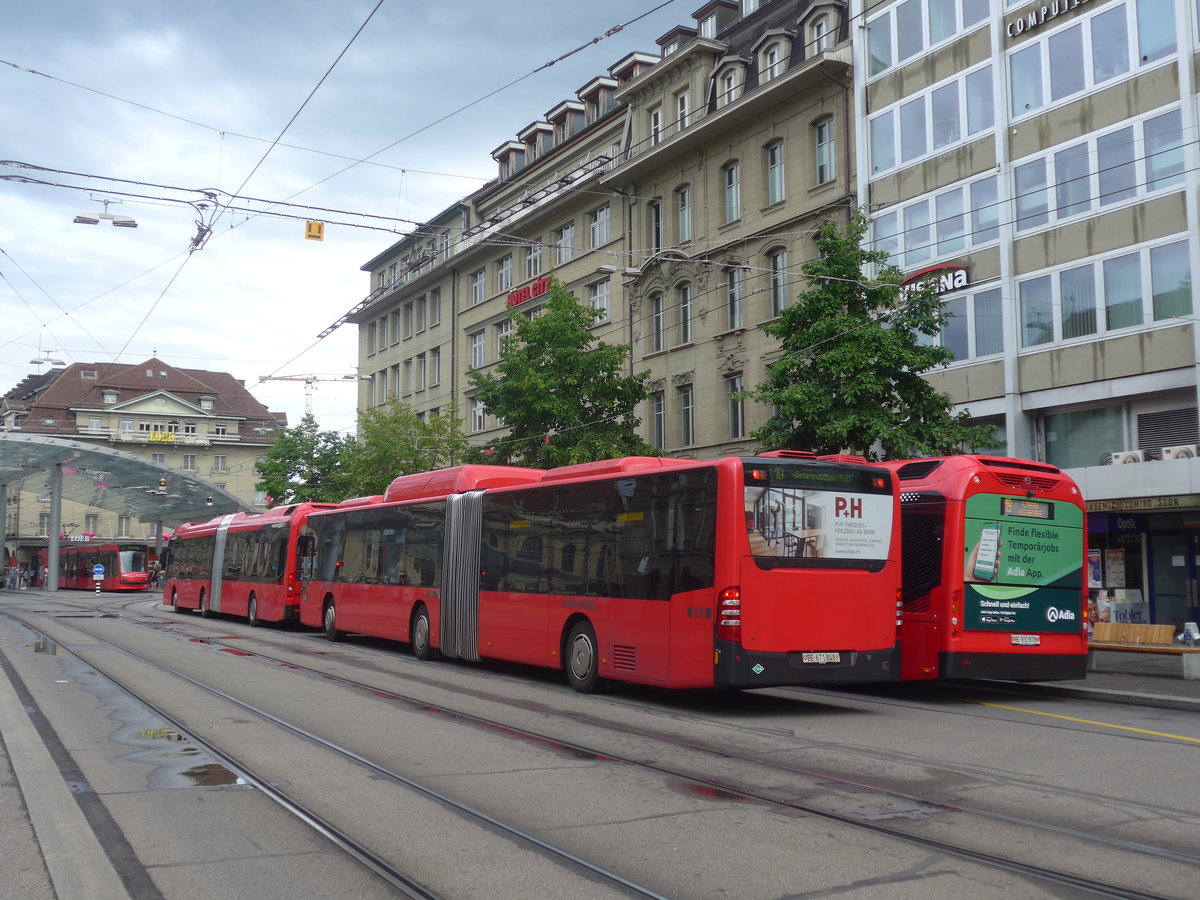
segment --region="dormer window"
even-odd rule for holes
[[[810,26],[810,54],[824,53],[829,48],[832,42],[832,33],[831,18],[827,13],[816,18]]]
[[[199,399],[199,405],[202,410],[208,410],[210,411],[214,409],[214,399],[209,397],[205,397]]]
[[[700,21],[699,26],[700,36],[704,38],[715,38],[717,29],[716,25],[717,21],[715,13],[706,17]]]
[[[724,106],[734,101],[740,96],[741,86],[741,81],[738,70],[734,68],[729,68],[720,75],[719,86],[718,107]]]
[[[102,396],[104,404],[112,404],[118,402],[118,393],[114,391],[104,391]]]
[[[782,70],[782,56],[780,43],[772,43],[762,53],[760,73],[760,82],[765,83],[779,76]]]
[[[662,47],[663,56],[668,56],[678,51],[679,45],[677,40],[672,40]]]

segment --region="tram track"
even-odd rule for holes
[[[822,805],[781,799],[776,792],[739,784],[731,779],[712,779],[681,768],[653,764],[601,748],[526,729],[385,688],[378,685],[341,676],[265,652],[246,650],[245,635],[234,638],[241,652],[250,652],[266,661],[302,670],[307,674],[340,683],[344,687],[417,710],[446,717],[514,739],[543,744],[551,742],[578,756],[626,766],[689,785],[695,790],[709,790],[715,797],[758,805],[791,816],[813,816],[843,826],[917,845],[929,851],[970,861],[1052,885],[1073,888],[1096,896],[1137,898],[1166,896],[1128,886],[1119,886],[1075,872],[1064,871],[993,853],[983,848],[960,845],[878,822],[868,822]],[[991,819],[1013,828],[1052,831],[1057,838],[1102,845],[1113,852],[1136,854],[1190,866],[1200,865],[1200,857],[1190,854],[958,805],[948,806],[939,801],[862,782],[843,780],[838,787],[853,791],[867,791],[892,800],[928,805],[930,814],[968,814]],[[786,776],[821,780],[826,785],[837,776],[827,771],[800,768],[671,737],[626,727],[624,731],[641,739],[654,740],[714,759],[763,767]],[[222,638],[172,627],[171,634],[184,639],[219,642]],[[621,730],[620,723],[597,720],[584,723],[593,728]],[[162,624],[136,623],[131,616],[126,621],[163,632]],[[583,718],[577,713],[566,713],[577,725]],[[166,665],[147,661],[179,677]],[[263,714],[247,704],[246,713]],[[301,653],[293,647],[279,652]],[[554,710],[542,709],[541,714],[552,715]],[[274,638],[259,643],[274,645]],[[409,677],[390,672],[390,677]],[[139,601],[126,601],[127,608]],[[623,885],[636,891],[638,885]]]

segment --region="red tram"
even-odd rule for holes
[[[901,501],[903,606],[901,616],[902,680],[989,678],[1021,680],[1062,680],[1086,677],[1087,613],[1085,506],[1079,489],[1070,477],[1050,464],[990,456],[957,456],[880,463],[897,475]]]
[[[298,619],[300,575],[296,540],[309,514],[314,510],[332,508],[332,504],[304,503],[277,507],[261,514],[237,513],[219,517],[205,523],[180,525],[169,542],[165,562],[164,601],[178,610],[199,610],[202,615],[221,613],[245,617],[253,626],[265,622],[293,622]]]
[[[761,456],[708,461],[630,457],[543,471],[499,466],[466,466],[397,478],[382,497],[355,500],[309,515],[300,551],[305,557],[300,621],[323,629],[331,640],[350,632],[410,642],[417,658],[499,659],[563,670],[577,691],[594,691],[603,678],[679,689],[889,681],[899,676],[895,645],[899,564],[899,509],[891,474],[856,460],[782,451]]]
[[[149,588],[148,564],[153,558],[153,543],[134,541],[114,541],[110,542],[66,543],[60,545],[58,560],[58,585],[60,589],[79,589],[109,591],[143,591]],[[48,564],[48,549],[40,549],[38,553],[39,565],[45,568]],[[93,574],[95,565],[104,566],[104,574],[98,581]]]

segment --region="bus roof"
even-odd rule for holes
[[[401,476],[392,481],[382,497],[383,502],[438,497],[473,490],[536,483],[543,475],[545,470],[510,466],[500,466],[470,464],[428,472]]]

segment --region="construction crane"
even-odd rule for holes
[[[313,396],[317,382],[337,382],[358,381],[364,377],[352,374],[342,375],[328,375],[306,374],[302,375],[283,376],[263,375],[259,376],[260,382],[271,381],[292,381],[305,383],[305,415],[313,415]]]

